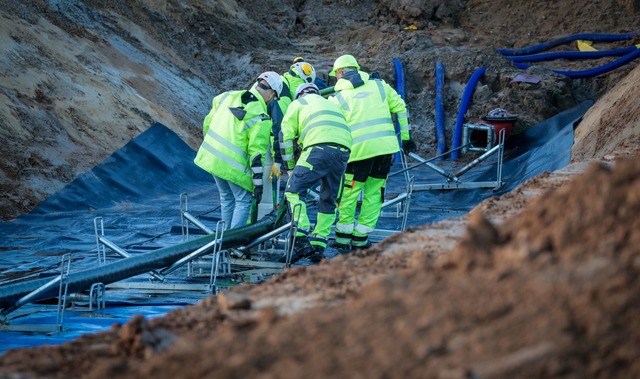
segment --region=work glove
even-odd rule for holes
[[[260,203],[262,198],[263,192],[263,186],[259,185],[261,186],[256,186],[254,187],[253,196],[256,202],[256,205]]]
[[[280,179],[282,174],[281,171],[281,164],[279,163],[273,163],[271,169],[271,173],[270,177],[273,182],[273,176],[275,175],[277,179]]]
[[[415,151],[417,147],[414,141],[412,140],[403,140],[402,143],[402,147],[404,154],[408,155],[409,154]]]

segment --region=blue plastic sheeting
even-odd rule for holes
[[[3,253],[0,259],[0,283],[8,279],[23,278],[59,267],[60,256],[65,253],[72,253],[72,270],[91,267],[97,264],[96,241],[94,235],[94,218],[103,217],[105,236],[123,248],[134,248],[143,241],[154,240],[161,236],[168,240],[165,244],[181,242],[181,236],[168,234],[172,226],[180,225],[180,193],[187,192],[190,201],[214,208],[220,201],[212,176],[193,164],[195,152],[174,133],[161,124],[154,124],[146,131],[90,171],[82,175],[57,193],[48,198],[30,213],[9,222],[0,223],[0,249]]]
[[[96,241],[94,231],[94,218],[103,217],[106,238],[133,255],[182,242],[180,231],[180,193],[188,193],[189,212],[195,216],[207,214],[199,219],[213,229],[219,217],[219,196],[211,176],[194,165],[195,152],[163,125],[155,124],[112,156],[45,201],[32,212],[13,221],[0,223],[0,286],[17,281],[37,279],[42,274],[48,275],[60,269],[60,257],[65,253],[71,253],[71,270],[81,270],[97,266]],[[465,214],[484,199],[510,191],[526,180],[545,171],[553,171],[564,167],[570,160],[574,124],[588,109],[593,102],[585,102],[513,137],[507,141],[503,171],[504,186],[496,191],[489,189],[464,189],[414,192],[411,201],[411,211],[408,226],[417,226]],[[74,323],[73,331],[51,337],[41,334],[2,332],[2,336],[8,336],[15,342],[0,340],[2,349],[58,342],[74,338],[80,333],[107,329],[110,324],[130,317],[130,312],[155,314],[157,303],[152,306],[142,304],[134,307],[107,308],[110,314],[105,321],[99,317],[65,321],[65,325]],[[496,180],[496,158],[492,158],[461,176],[463,182]],[[447,179],[425,166],[408,171],[417,183],[445,183]],[[400,193],[405,191],[404,174],[390,176],[387,193]],[[400,230],[400,218],[383,216],[377,226],[383,229]],[[438,165],[451,172],[457,171],[462,164],[450,161],[436,161]],[[193,303],[207,294],[177,295],[181,303]],[[19,322],[35,323],[34,315],[21,317]],[[107,249],[107,260],[121,259]],[[175,308],[175,303],[166,298],[159,302]],[[332,258],[337,253],[328,248],[327,257]],[[317,209],[311,204],[309,210],[312,215]],[[395,165],[392,173],[401,169],[400,165]]]
[[[569,163],[573,137],[574,125],[592,105],[593,101],[585,101],[577,106],[559,114],[512,137],[506,141],[502,178],[505,183],[499,190],[483,189],[439,190],[414,192],[411,199],[411,210],[408,225],[419,225],[438,221],[450,217],[463,215],[467,213],[483,200],[492,196],[509,192],[525,181],[545,171],[554,171],[564,167]],[[463,183],[496,180],[496,156],[460,176]],[[409,171],[415,178],[415,184],[434,183],[445,183],[444,177],[429,168],[421,167]],[[453,173],[463,166],[459,163],[448,161],[436,161],[435,164]],[[387,191],[401,184],[393,184],[404,180],[402,174],[391,177]],[[385,227],[386,219],[381,219],[377,227]],[[456,166],[447,167],[447,164]]]
[[[162,198],[204,186],[211,190],[212,177],[191,162],[196,153],[176,136],[171,130],[160,124],[156,123],[145,132],[91,170],[77,179],[57,193],[47,199],[30,213],[35,215],[74,211],[109,208],[122,202],[127,202],[154,205],[158,197]]]
[[[27,318],[17,318],[11,322],[11,327],[18,330],[0,330],[0,354],[12,349],[26,347],[60,344],[79,337],[84,334],[95,333],[110,329],[114,323],[124,324],[135,315],[142,315],[148,319],[163,315],[178,307],[174,305],[167,305],[132,307],[122,306],[111,306],[101,310],[92,312],[68,310],[64,313],[63,331],[55,332],[57,315],[54,307],[46,307],[35,305],[26,307],[21,311],[33,313]]]

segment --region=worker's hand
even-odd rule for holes
[[[404,154],[408,155],[409,154],[415,151],[417,147],[414,141],[412,140],[403,140],[402,143],[402,147]]]
[[[262,198],[263,192],[263,186],[256,186],[254,187],[253,196],[256,202],[256,205],[260,203]]]
[[[273,176],[275,175],[277,179],[280,179],[281,177],[281,164],[279,163],[273,163],[271,169],[271,173],[270,177],[273,182]]]

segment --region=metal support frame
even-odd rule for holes
[[[285,251],[285,266],[290,267],[296,240],[297,238],[297,233],[301,212],[302,204],[298,204],[293,207],[292,213],[292,220],[294,214],[295,216],[297,210],[298,217],[290,223],[289,232],[289,238],[286,239],[284,253]]]
[[[410,207],[411,197],[415,181],[415,177],[409,175],[408,163],[405,155],[401,153],[401,158],[402,172],[405,178],[406,188],[406,192],[400,194],[393,199],[383,202],[380,215],[382,217],[391,217],[402,218],[401,227],[401,231],[405,230],[408,219],[408,215]],[[386,212],[384,209],[395,205],[395,212]],[[428,165],[430,164],[426,159],[423,163]],[[439,171],[443,171],[441,169],[437,168]]]
[[[218,275],[218,271],[221,258],[221,252],[222,240],[224,232],[225,226],[225,222],[221,220],[217,222],[215,232],[216,238],[215,240],[217,243],[213,245],[211,270],[209,286],[210,292],[214,294],[218,292],[215,285],[217,280]],[[229,273],[231,272],[230,261],[230,255],[228,268]]]
[[[273,241],[275,237],[289,230],[289,235],[295,236],[296,229],[291,222],[277,228],[246,245],[229,250],[222,250],[222,237],[220,237],[178,261],[160,272],[161,275],[169,274],[185,264],[188,264],[188,277],[200,276],[195,273],[194,260],[202,256],[206,255],[211,248],[215,248],[211,263],[210,280],[210,291],[215,292],[215,283],[218,277],[232,273],[232,265],[239,266],[260,267],[270,271],[279,270],[285,267],[285,264],[274,262],[258,261],[254,261],[246,259],[234,258],[235,254],[242,255],[253,247],[260,245],[266,249],[265,244],[268,241]],[[183,192],[180,196],[181,219],[183,239],[188,237],[188,224],[191,223],[208,234],[218,233],[221,227],[217,224],[215,232],[206,226],[193,216],[188,213],[188,195]],[[285,256],[291,256],[291,247],[293,244],[289,238],[283,240],[285,247]],[[271,246],[279,244],[275,242]]]
[[[437,183],[414,184],[413,191],[443,190],[454,189],[490,188],[497,189],[503,185],[502,178],[502,170],[504,155],[504,143],[506,136],[505,131],[501,130],[499,134],[499,143],[488,150],[483,154],[454,173],[447,173],[447,175],[442,175],[447,178],[447,182]],[[470,182],[460,182],[459,177],[486,160],[490,157],[497,154],[496,181]],[[419,160],[425,160],[412,152],[410,155]],[[458,178],[456,182],[450,178]]]
[[[190,222],[200,229],[204,231],[208,234],[214,234],[214,231],[209,228],[205,225],[199,220],[188,212],[188,194],[184,192],[180,194],[180,211],[181,223],[182,237],[183,241],[189,239],[189,232],[188,223]]]
[[[94,220],[94,229],[96,241],[96,247],[98,258],[98,265],[106,265],[106,250],[105,245],[100,243],[99,237],[104,235],[104,223],[102,217],[95,217]],[[100,235],[98,231],[98,230],[100,230]]]
[[[479,151],[486,152],[494,147],[495,139],[495,126],[482,123],[477,124],[467,123],[463,125],[463,129],[462,144],[469,146],[462,149],[463,154],[470,151]],[[485,146],[477,146],[473,144],[472,137],[472,132],[477,131],[484,132],[486,135],[486,142]]]
[[[130,258],[131,256],[127,251],[123,249],[118,246],[113,242],[104,237],[104,228],[103,221],[102,217],[96,217],[94,220],[95,235],[98,246],[97,246],[100,265],[106,262],[105,246],[109,247],[113,251],[119,255],[125,258]],[[149,273],[153,279],[163,282],[165,278],[155,270],[149,271]],[[99,219],[100,228],[98,228],[98,221]],[[101,262],[100,257],[102,255],[103,260]]]
[[[61,332],[63,329],[63,325],[64,313],[66,308],[68,291],[68,276],[70,272],[71,259],[71,255],[68,253],[62,256],[61,259],[60,275],[58,300],[56,321],[55,328],[54,332]]]

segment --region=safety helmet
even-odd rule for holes
[[[302,56],[298,56],[294,58],[292,62],[294,64],[300,62],[304,62],[305,60]]]
[[[295,99],[296,99],[300,96],[307,93],[314,93],[319,94],[320,92],[317,86],[313,83],[305,83],[300,85],[297,89],[295,93]]]
[[[343,55],[336,59],[334,62],[332,71],[329,74],[329,76],[335,76],[336,71],[345,68],[350,67],[354,67],[359,70],[360,67],[355,57],[348,55]]]
[[[266,71],[259,75],[256,81],[265,80],[274,91],[275,91],[278,99],[281,95],[283,87],[283,83],[282,79],[279,74],[273,71]]]
[[[310,64],[306,62],[298,62],[293,64],[290,68],[291,73],[295,76],[303,79],[305,83],[313,83],[316,78],[316,72],[314,67]]]

